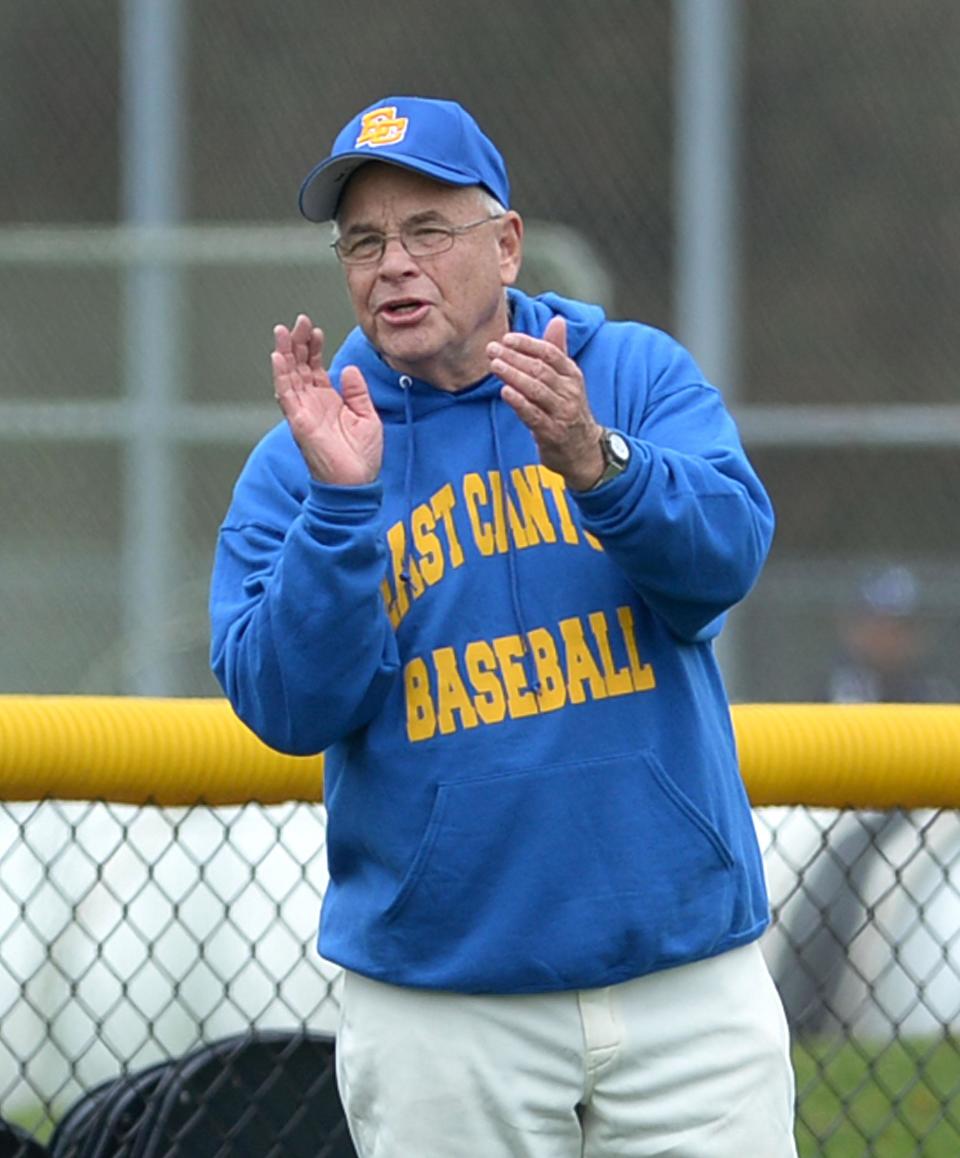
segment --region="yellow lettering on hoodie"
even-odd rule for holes
[[[588,620],[592,632],[596,641],[600,656],[604,679],[608,695],[613,696],[627,694],[634,690],[633,675],[629,666],[616,668],[613,660],[609,638],[609,633],[606,615],[601,611],[590,613]]]
[[[499,553],[505,553],[508,548],[504,498],[502,482],[499,472],[491,469],[488,473],[494,521],[494,538],[496,549]]]
[[[405,666],[405,694],[407,721],[407,734],[410,741],[415,742],[430,739],[436,731],[436,714],[430,691],[430,684],[426,661],[420,657],[415,657]]]
[[[447,547],[450,564],[454,568],[461,566],[464,561],[464,552],[460,543],[452,513],[456,504],[456,498],[452,484],[448,483],[431,497],[431,507],[437,519],[442,521],[447,540]]]
[[[529,631],[525,638],[517,634],[467,642],[464,647],[444,646],[433,649],[427,658],[415,657],[405,664],[404,673],[408,737],[413,743],[462,730],[547,713],[572,705],[650,690],[656,686],[652,665],[640,662],[633,610],[629,605],[616,608],[616,618],[624,643],[612,637],[613,617],[602,610],[560,621],[555,628],[538,627]],[[536,690],[529,683],[534,674],[523,661],[527,650],[534,665]],[[615,656],[626,653],[628,664],[618,666]]]
[[[641,663],[636,641],[634,620],[632,609],[628,606],[617,607],[617,615],[626,646],[635,691],[644,691],[652,689],[656,686],[654,671],[652,665]]]
[[[409,588],[414,598],[419,598],[425,590],[425,585],[416,562],[407,552],[406,532],[404,523],[398,521],[387,531],[387,540],[391,555],[393,582],[395,593],[395,610],[390,615],[391,621],[396,627],[409,611],[410,601],[407,582],[403,578],[405,572],[409,580]]]
[[[506,482],[502,480],[502,476],[498,476],[501,480],[504,491],[504,501],[510,534],[518,549],[522,549],[531,545],[524,523],[519,514],[516,506],[506,486]]]
[[[561,535],[564,542],[570,544],[578,544],[579,538],[576,526],[571,516],[565,492],[565,482],[561,476],[545,467],[540,466],[540,475],[544,485],[551,494],[560,524]]]
[[[564,642],[566,654],[567,683],[571,703],[584,703],[586,696],[584,684],[589,684],[591,697],[596,700],[606,698],[607,692],[603,677],[593,657],[585,638],[583,625],[577,616],[560,621],[559,626]]]
[[[524,548],[530,545],[525,524],[510,496],[506,493],[503,479],[499,471],[492,470],[487,473],[486,480],[475,474],[465,475],[463,481],[463,490],[476,543],[482,554],[486,556],[509,551],[508,532],[518,548]],[[480,515],[480,508],[489,506],[492,516],[491,521],[484,521]]]
[[[524,654],[524,642],[518,634],[496,638],[492,641],[494,650],[498,661],[507,695],[507,705],[510,718],[520,718],[537,714],[538,709],[536,698],[527,682],[527,676],[521,661]]]
[[[506,718],[506,701],[503,686],[497,672],[497,661],[496,656],[490,644],[482,640],[469,642],[465,650],[465,661],[468,677],[476,693],[473,702],[480,720],[485,724],[501,723]]]
[[[540,686],[537,692],[537,704],[540,712],[554,711],[564,706],[567,699],[566,685],[555,641],[547,628],[535,628],[528,632],[528,640],[531,647]]]
[[[421,504],[414,509],[411,515],[411,528],[414,547],[419,557],[419,570],[425,584],[430,587],[442,579],[444,572],[444,562],[442,548],[438,536],[435,532],[436,522],[432,507],[427,504]]]
[[[492,556],[496,550],[493,525],[481,518],[481,509],[489,504],[489,498],[485,482],[480,475],[472,472],[463,476],[462,489],[475,544],[483,556]]]
[[[534,464],[521,468],[516,468],[511,473],[511,479],[519,506],[518,518],[522,523],[525,540],[530,545],[536,545],[541,542],[554,543],[558,538],[547,511],[538,465]]]
[[[475,728],[478,723],[478,715],[458,669],[456,654],[452,647],[444,647],[434,650],[433,657],[437,675],[437,718],[440,730],[444,734],[449,734],[456,729],[455,713],[459,714],[462,728]]]

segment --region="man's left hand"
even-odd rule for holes
[[[592,414],[587,398],[584,378],[578,366],[567,354],[565,318],[555,316],[548,322],[542,340],[519,332],[507,332],[501,341],[488,343],[487,350],[492,370],[504,384],[501,395],[532,433],[544,465],[562,476],[569,487],[575,490],[589,490],[601,477],[605,464],[600,445],[602,429]]]

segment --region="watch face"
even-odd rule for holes
[[[611,454],[615,460],[625,464],[629,459],[630,452],[628,443],[624,437],[617,432],[610,432],[607,440],[607,444]]]

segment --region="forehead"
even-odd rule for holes
[[[443,184],[411,170],[379,162],[370,162],[360,167],[349,180],[340,201],[338,220],[343,228],[357,221],[377,224],[402,220],[414,214],[432,210],[448,216],[463,208],[476,208],[482,199],[482,190],[476,186],[461,187]]]

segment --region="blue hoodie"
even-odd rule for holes
[[[357,329],[346,339],[330,370],[359,365],[385,425],[381,478],[367,486],[332,486],[312,480],[285,422],[267,434],[248,459],[220,533],[211,594],[213,668],[237,713],[268,745],[296,755],[324,751],[330,884],[323,903],[319,947],[325,957],[384,982],[465,992],[520,993],[603,986],[722,952],[757,938],[769,920],[762,865],[738,765],[727,702],[711,646],[726,611],[752,587],[769,548],[774,516],[718,394],[675,340],[641,324],[608,322],[599,308],[548,295],[534,299],[511,289],[512,328],[540,336],[554,313],[567,318],[568,349],[584,373],[593,415],[629,438],[633,456],[625,473],[590,492],[572,493],[541,464],[531,435],[499,396],[501,383],[492,375],[454,394],[392,371]]]

